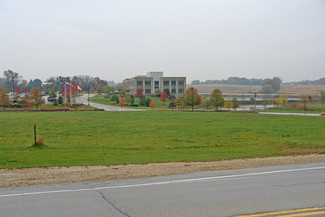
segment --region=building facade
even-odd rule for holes
[[[137,76],[133,78],[126,79],[123,81],[123,85],[126,85],[130,92],[130,94],[136,94],[137,89],[140,88],[143,90],[143,94],[146,95],[154,95],[157,89],[159,89],[166,92],[167,90],[171,93],[170,94],[175,96],[176,97],[182,97],[183,95],[186,91],[186,77],[163,77],[163,72],[148,72],[147,75]]]

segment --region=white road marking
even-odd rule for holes
[[[0,195],[0,198],[11,197],[20,196],[39,195],[44,194],[65,193],[72,192],[93,191],[109,189],[127,188],[142,187],[149,186],[164,185],[182,183],[198,182],[202,181],[227,179],[245,177],[263,175],[282,173],[286,173],[293,172],[303,171],[318,170],[325,169],[325,167],[313,167],[311,168],[304,168],[296,169],[282,170],[263,172],[252,173],[242,174],[232,175],[218,176],[210,177],[198,178],[188,179],[176,180],[157,182],[150,183],[134,184],[127,185],[111,186],[105,187],[78,189],[63,190],[49,191],[32,192],[24,193],[8,194],[4,195]]]
[[[4,174],[0,174],[0,176],[6,176],[11,175],[15,175],[17,173],[2,173]]]

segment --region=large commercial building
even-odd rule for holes
[[[156,89],[159,89],[166,92],[167,90],[171,93],[169,94],[175,95],[175,97],[182,97],[186,90],[186,77],[163,77],[163,72],[148,72],[147,75],[142,75],[127,79],[124,80],[123,83],[130,90],[130,94],[136,94],[137,89],[140,88],[143,90],[143,94],[146,95],[154,95],[156,91]]]

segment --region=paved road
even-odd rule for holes
[[[273,112],[257,112],[260,114],[264,114],[279,115],[289,115],[304,116],[321,116],[320,114],[306,113],[307,114],[303,113],[289,113]]]
[[[104,109],[106,111],[145,111],[141,109],[139,109],[121,108],[116,106],[112,106],[100,104],[98,103],[89,102],[90,106],[100,109]],[[88,105],[88,94],[85,94],[85,95],[75,98],[76,102],[78,103],[82,103],[86,105]],[[95,94],[89,94],[89,97],[91,97],[95,96]]]
[[[84,216],[99,217],[104,216],[121,217],[173,217],[210,216],[221,217],[273,211],[280,211],[316,207],[323,207],[318,208],[322,214],[317,216],[325,216],[325,163],[312,164],[236,170],[218,171],[140,179],[93,183],[35,187],[0,190],[0,216],[18,217],[22,216],[27,217],[31,216],[36,217],[46,216],[51,217],[63,216],[78,217]]]

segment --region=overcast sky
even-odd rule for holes
[[[325,0],[126,0],[0,0],[0,63],[1,77],[4,70],[10,69],[18,73],[28,80],[37,78],[44,80],[52,76],[69,76],[85,74],[119,82],[126,78],[152,71],[163,71],[165,76],[186,76],[188,82],[197,79],[201,80],[212,79],[225,79],[231,76],[254,78],[280,77],[285,81],[312,80],[325,77]]]

